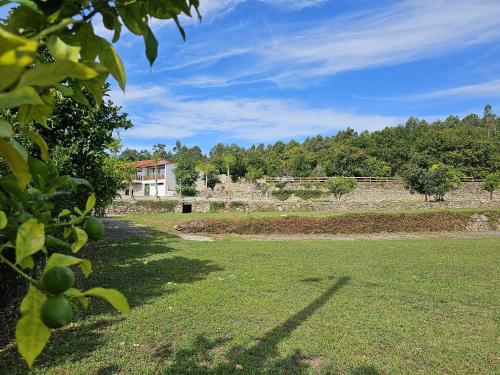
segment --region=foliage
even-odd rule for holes
[[[197,9],[198,1],[155,2],[147,1],[119,2],[74,0],[70,1],[52,1],[24,0],[10,10],[0,29],[0,153],[10,172],[0,178],[0,260],[16,272],[29,283],[28,291],[21,304],[21,315],[16,327],[16,341],[19,352],[30,367],[45,346],[52,330],[43,323],[40,313],[44,309],[44,317],[48,318],[48,311],[55,314],[66,302],[56,304],[59,308],[46,308],[46,302],[51,304],[55,297],[42,290],[37,280],[25,272],[35,268],[35,257],[49,257],[41,275],[54,266],[68,267],[78,265],[86,277],[91,273],[90,261],[59,253],[47,252],[55,241],[60,244],[55,248],[77,252],[86,244],[88,235],[81,227],[97,202],[95,194],[87,195],[83,206],[58,210],[54,202],[83,186],[90,191],[93,187],[83,179],[59,174],[54,162],[49,162],[49,147],[46,140],[54,130],[41,130],[40,126],[49,129],[55,126],[47,121],[52,112],[58,95],[69,97],[83,105],[102,105],[103,86],[110,74],[124,90],[126,81],[124,66],[113,45],[95,34],[91,20],[96,14],[100,14],[107,29],[114,31],[113,42],[118,41],[123,25],[134,34],[144,38],[147,57],[151,65],[156,58],[158,44],[148,24],[150,18],[173,19],[184,38],[185,32],[179,24],[178,15],[183,13],[189,16],[191,7]],[[119,311],[127,313],[129,309],[126,299],[118,291],[97,287],[83,292],[71,287],[58,297],[57,301],[79,302],[85,309],[88,305],[88,297],[103,298]],[[38,146],[39,151],[34,155],[18,140],[24,136]],[[1,1],[0,6],[10,5],[11,1]],[[92,97],[90,103],[85,93],[89,91]],[[13,114],[17,114],[18,122],[12,121]],[[82,133],[79,138],[87,138],[88,134]]]
[[[341,176],[337,176],[328,180],[325,184],[328,190],[339,200],[342,196],[351,192],[355,189],[357,185],[357,181],[353,179]]]
[[[462,173],[454,168],[441,163],[435,164],[428,167],[428,159],[420,158],[417,163],[413,162],[407,165],[403,175],[406,188],[412,193],[419,193],[424,195],[427,202],[429,196],[433,195],[436,201],[443,201],[446,193],[461,186],[461,179],[464,177]]]
[[[205,183],[206,194],[208,198],[209,178],[216,170],[216,166],[212,163],[206,160],[200,160],[196,163],[195,167],[196,171],[203,174],[205,182]]]
[[[178,189],[178,190],[182,196],[196,196],[197,192],[195,186],[183,186]]]
[[[209,211],[212,212],[216,212],[218,211],[226,208],[226,203],[222,201],[210,201],[209,206]]]
[[[245,175],[245,179],[249,182],[252,183],[254,182],[263,176],[264,173],[263,173],[262,169],[254,167],[255,166],[250,165],[247,169],[247,171]]]
[[[132,125],[126,114],[119,113],[120,108],[116,106],[109,100],[105,101],[98,107],[82,104],[70,97],[66,97],[56,92],[54,112],[47,119],[48,129],[37,124],[33,127],[45,140],[51,151],[51,159],[56,165],[60,173],[86,179],[92,186],[97,199],[95,210],[102,215],[106,206],[116,197],[118,191],[126,187],[130,179],[131,171],[124,162],[113,155],[119,148],[119,144],[112,134],[119,129],[129,129]],[[90,192],[81,187],[77,192],[59,200],[57,207],[67,207],[80,206],[85,203],[84,197]],[[91,96],[85,89],[83,94],[88,101],[93,101]],[[38,152],[35,145],[31,145],[30,150],[35,156]],[[112,155],[107,154],[106,150],[110,151]],[[107,92],[107,86],[103,92]]]
[[[276,190],[271,193],[279,200],[283,201],[287,200],[290,196],[294,195],[299,198],[305,200],[319,198],[324,195],[324,192],[319,190],[310,190],[306,189],[300,190],[301,189],[295,190],[281,189],[283,190]]]
[[[372,132],[365,131],[360,134],[349,128],[332,136],[324,137],[319,135],[307,139],[301,143],[292,140],[287,143],[280,141],[270,145],[258,144],[246,148],[233,144],[229,145],[217,144],[209,152],[209,160],[215,164],[219,173],[227,173],[227,166],[223,160],[226,155],[231,155],[230,173],[233,181],[259,170],[266,176],[365,176],[369,177],[400,176],[404,173],[406,166],[415,156],[426,154],[429,159],[429,165],[441,163],[454,167],[467,176],[481,178],[488,174],[500,170],[500,118],[493,113],[490,105],[482,117],[472,114],[461,119],[451,116],[444,120],[431,123],[411,117],[404,124]]]
[[[229,204],[230,207],[233,208],[244,208],[248,206],[249,205],[245,202],[239,201],[231,201]]]
[[[484,182],[481,187],[490,193],[490,199],[493,200],[493,192],[499,188],[500,186],[500,173],[492,173],[487,175]]]
[[[175,150],[176,154],[176,166],[174,170],[176,181],[179,186],[182,193],[184,194],[184,190],[189,191],[193,189],[196,181],[198,179],[199,173],[196,168],[198,161],[202,159],[202,153],[200,148],[196,146],[191,148],[189,148],[177,142]]]

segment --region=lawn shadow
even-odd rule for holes
[[[166,374],[230,374],[234,373],[257,374],[300,374],[311,368],[321,365],[319,358],[304,355],[299,351],[285,357],[280,357],[278,347],[281,342],[287,338],[302,324],[327,302],[332,296],[349,282],[350,277],[339,277],[337,281],[312,302],[258,339],[254,345],[249,348],[245,348],[238,346],[232,348],[225,354],[222,364],[212,365],[213,352],[221,343],[216,340],[211,340],[199,335],[190,348],[173,353],[169,347],[164,351],[165,357],[160,356],[159,368],[166,361],[171,364],[167,369],[158,368]]]
[[[181,284],[190,284],[205,279],[209,274],[223,269],[211,261],[169,254],[176,251],[175,246],[180,240],[161,232],[142,228],[138,231],[129,222],[119,226],[119,233],[108,233],[107,240],[91,243],[77,255],[92,261],[93,273],[89,279],[78,278],[77,282],[79,287],[85,290],[97,286],[119,289],[127,298],[131,308],[147,303],[155,298],[175,292]],[[105,329],[125,318],[118,314],[112,318],[98,316],[102,314],[113,313],[113,308],[99,299],[93,298],[87,311],[80,310],[76,315],[81,319],[75,319],[75,326],[55,331],[43,353],[37,361],[37,365],[42,367],[46,365],[51,367],[69,360],[76,362],[87,357],[94,351],[106,344]],[[15,347],[1,354],[17,373],[23,373],[21,369],[26,368]],[[112,371],[112,368],[103,368],[102,371]],[[85,318],[92,315],[91,319]]]
[[[157,297],[174,292],[179,284],[190,284],[204,279],[212,272],[222,271],[223,269],[212,261],[208,260],[189,258],[179,255],[173,256],[168,254],[178,250],[174,247],[181,241],[178,237],[145,227],[137,227],[130,222],[107,219],[107,226],[112,228],[107,235],[107,240],[99,242],[84,252],[84,256],[92,260],[94,269],[93,275],[89,279],[84,281],[87,288],[98,285],[118,289],[125,294],[132,308],[148,302]]]

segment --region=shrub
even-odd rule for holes
[[[313,198],[318,198],[324,195],[324,192],[323,192],[319,190],[293,190],[287,189],[289,190],[277,190],[272,193],[278,200],[283,201],[287,200],[290,196],[294,195],[304,200],[315,199]]]
[[[136,205],[140,205],[147,209],[148,211],[155,212],[174,212],[176,207],[177,203],[176,201],[154,200],[140,200],[142,201],[137,201]]]
[[[214,201],[209,203],[209,208],[210,212],[216,212],[226,208],[226,203],[224,202],[218,201]]]
[[[484,190],[488,191],[490,194],[490,200],[493,200],[493,192],[500,187],[500,174],[498,173],[494,173],[486,175],[485,182],[484,182],[481,187]]]
[[[193,186],[183,186],[180,190],[182,195],[185,196],[196,196],[197,192],[196,193],[196,188]]]
[[[244,202],[240,201],[233,201],[231,202],[230,203],[230,207],[233,208],[244,208],[248,206],[248,204]]]
[[[333,193],[336,198],[339,199],[344,195],[351,192],[355,189],[357,185],[357,181],[353,179],[341,176],[338,176],[331,179],[326,182],[326,186],[331,193]]]

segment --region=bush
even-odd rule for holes
[[[230,207],[233,208],[244,208],[248,206],[248,204],[244,202],[240,201],[233,201],[231,202],[230,203]]]
[[[338,176],[331,179],[326,182],[326,186],[331,193],[333,193],[336,198],[339,199],[344,195],[351,192],[355,189],[357,185],[357,181],[353,179],[341,176]]]
[[[153,200],[140,200],[142,201],[137,201],[136,205],[140,205],[152,212],[175,212],[175,210],[177,203],[176,201]]]
[[[181,191],[182,196],[196,196],[197,192],[195,187],[193,186],[184,186],[180,189]]]
[[[210,202],[209,204],[209,208],[210,212],[216,212],[226,208],[226,203],[224,202],[216,201],[214,202]]]
[[[319,198],[325,194],[325,193],[319,190],[291,190],[287,189],[289,190],[277,190],[272,193],[278,200],[283,201],[287,200],[290,196],[294,195],[304,200]]]

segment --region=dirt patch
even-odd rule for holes
[[[261,218],[217,219],[202,218],[194,219],[178,225],[175,229],[182,233],[230,234],[274,234],[287,235],[306,234],[310,235],[319,234],[328,234],[332,235],[341,234],[398,233],[445,232],[462,232],[467,230],[467,225],[471,217],[471,213],[449,212],[438,212],[434,213],[411,213],[389,214],[357,214],[338,216],[319,217],[291,216],[283,217]]]

